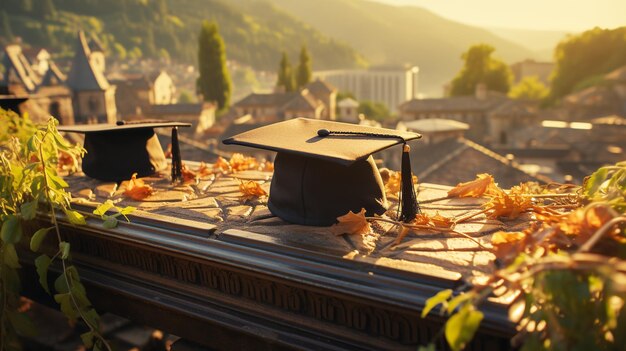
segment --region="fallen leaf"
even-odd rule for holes
[[[234,172],[249,170],[254,170],[258,168],[259,164],[255,157],[247,157],[240,153],[236,153],[231,156],[229,163],[232,170]]]
[[[230,164],[227,160],[220,156],[219,156],[217,160],[213,165],[213,171],[221,171],[222,173],[226,173],[231,172],[231,168]]]
[[[181,174],[183,178],[183,182],[186,183],[195,182],[197,178],[197,174],[194,171],[190,170],[183,162],[182,167]]]
[[[499,231],[494,233],[491,239],[491,242],[494,248],[494,253],[497,258],[502,259],[515,255],[523,251],[525,246],[524,241],[527,238],[528,234],[524,232],[509,232]]]
[[[500,190],[495,183],[492,175],[484,173],[485,174],[478,174],[475,180],[463,183],[460,183],[452,189],[448,191],[448,197],[480,197],[486,195],[492,194]]]
[[[59,169],[63,170],[67,170],[71,172],[75,171],[78,167],[78,163],[76,159],[70,154],[66,152],[62,151],[60,151],[58,157],[58,163],[57,165]]]
[[[263,160],[260,164],[259,168],[257,169],[260,171],[273,172],[274,170],[274,166],[273,162],[267,161],[268,160]]]
[[[576,210],[567,215],[566,219],[557,223],[557,226],[560,232],[572,239],[574,243],[581,245],[587,241],[598,229],[613,218],[613,214],[610,208],[606,205],[601,205]]]
[[[385,187],[385,192],[388,197],[398,197],[401,187],[401,173],[399,172],[390,172],[389,176],[387,180],[384,185]]]
[[[401,176],[401,172],[389,171],[389,175],[386,180],[384,184],[385,188],[385,192],[388,197],[398,197],[400,192],[402,183]],[[412,182],[414,185],[418,183],[418,178],[414,174],[412,177]]]
[[[454,224],[454,222],[451,218],[445,217],[441,215],[437,212],[435,215],[430,218],[435,227],[439,227],[452,228]]]
[[[491,200],[483,206],[487,210],[486,215],[488,218],[495,219],[501,217],[506,217],[509,219],[515,219],[522,213],[534,208],[534,206],[531,198],[520,194],[509,194],[499,189],[497,191],[493,191]]]
[[[260,184],[254,181],[250,180],[251,181],[240,181],[239,189],[242,194],[242,199],[247,200],[267,196],[267,192],[262,188]]]
[[[346,214],[337,218],[338,223],[334,224],[330,228],[331,233],[338,235],[346,234],[351,235],[355,234],[360,235],[368,234],[371,230],[370,224],[365,217],[366,210],[363,207],[359,213],[354,213],[350,211]]]
[[[154,191],[152,187],[144,182],[142,179],[136,179],[137,174],[134,173],[128,183],[124,192],[124,195],[134,200],[140,201],[151,195]]]
[[[201,162],[197,170],[195,171],[196,173],[200,178],[208,176],[213,174],[214,173],[212,168],[209,167],[206,163],[202,162]]]

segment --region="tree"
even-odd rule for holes
[[[295,78],[297,87],[299,89],[303,88],[307,84],[311,81],[312,73],[312,65],[310,56],[305,45],[303,45],[301,49],[300,55],[299,59],[300,59]]]
[[[364,114],[367,118],[372,119],[378,121],[382,121],[389,118],[390,114],[389,110],[385,104],[378,102],[364,100],[359,103],[358,110],[359,114]]]
[[[228,108],[230,100],[232,85],[229,73],[226,66],[226,56],[224,43],[219,33],[217,23],[213,22],[204,21],[201,30],[199,37],[199,47],[198,52],[199,70],[200,76],[197,83],[198,91],[203,97],[204,101],[213,101],[217,103],[219,111]]]
[[[572,36],[560,43],[555,50],[555,57],[556,65],[551,84],[551,100],[554,101],[568,94],[579,90],[598,82],[606,74],[626,64],[626,27],[621,27],[612,30],[595,28],[576,36]]]
[[[464,66],[453,80],[450,95],[455,96],[471,95],[475,93],[476,86],[481,83],[485,84],[488,90],[503,92],[508,92],[510,86],[511,74],[509,67],[503,62],[497,59],[492,58],[491,55],[495,49],[489,45],[483,44],[478,44],[469,48],[467,52],[463,53],[462,58],[464,61]]]
[[[526,100],[542,100],[546,98],[549,94],[549,89],[535,76],[530,76],[522,79],[519,83],[512,87],[508,94],[511,98],[515,99]]]
[[[279,66],[277,82],[277,87],[283,87],[285,92],[291,92],[296,90],[296,86],[293,75],[292,71],[292,67],[289,61],[287,54],[283,51],[281,59]]]

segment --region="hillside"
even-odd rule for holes
[[[294,61],[302,44],[307,44],[314,59],[315,68],[357,67],[364,64],[364,58],[348,45],[335,40],[273,5],[265,2],[255,1],[235,5],[225,0],[109,0],[105,1],[91,0],[3,0],[0,4],[0,11],[4,22],[0,29],[0,35],[7,41],[11,37],[21,37],[24,43],[50,48],[60,57],[71,55],[76,31],[80,28],[97,35],[109,53],[120,58],[169,56],[190,63],[195,63],[197,55],[197,37],[202,20],[213,19],[217,21],[226,44],[228,58],[264,70],[276,70],[282,50],[287,50]]]
[[[496,35],[505,39],[532,50],[536,53],[536,59],[545,60],[553,60],[554,51],[558,43],[566,39],[568,36],[573,34],[572,32],[551,30],[536,30],[490,27],[491,28],[486,28]]]
[[[420,67],[420,90],[430,95],[439,95],[443,84],[451,79],[461,66],[461,53],[467,50],[470,45],[478,43],[488,43],[496,48],[495,56],[511,63],[534,55],[530,50],[499,37],[486,30],[445,19],[425,9],[407,6],[394,6],[362,0],[273,0],[277,5],[318,29],[325,34],[351,44],[354,48],[365,55],[372,65],[413,63]],[[236,0],[240,3],[252,0]]]

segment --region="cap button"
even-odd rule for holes
[[[327,129],[319,129],[317,133],[319,137],[325,137],[330,135],[330,131]]]

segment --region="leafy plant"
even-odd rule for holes
[[[517,334],[511,342],[523,350],[622,350],[626,344],[626,232],[626,161],[613,166],[602,167],[585,180],[584,184],[572,194],[546,194],[530,193],[532,188],[521,186],[506,192],[490,185],[483,188],[492,190],[478,194],[493,197],[483,211],[488,215],[506,216],[514,211],[501,211],[497,205],[509,204],[521,211],[533,212],[536,219],[527,230],[512,233],[500,232],[494,234],[492,240],[499,268],[487,278],[485,283],[474,285],[469,291],[456,293],[451,290],[444,290],[428,300],[422,314],[422,318],[439,306],[439,312],[449,316],[444,328],[446,339],[452,350],[461,350],[471,341],[482,320],[480,306],[488,297],[508,295],[514,299],[509,309],[509,318],[517,324]],[[532,198],[531,203],[501,201],[508,198]],[[535,205],[538,198],[553,200],[552,205]],[[420,347],[424,350],[434,349],[434,344]],[[559,203],[567,199],[567,204]]]
[[[30,250],[40,253],[44,240],[52,235],[56,241],[56,249],[51,254],[44,252],[34,260],[40,283],[45,291],[53,295],[61,310],[72,323],[81,318],[90,330],[80,336],[86,347],[96,350],[111,349],[99,332],[99,317],[86,295],[86,291],[75,266],[71,265],[70,243],[64,239],[56,216],[62,216],[73,225],[82,225],[86,223],[85,217],[70,207],[71,195],[64,190],[68,185],[58,173],[60,152],[75,159],[83,154],[84,149],[69,144],[56,130],[56,121],[52,118],[44,125],[35,125],[27,116],[21,117],[14,113],[0,109],[0,217],[1,225],[0,272],[0,350],[20,350],[18,335],[29,336],[35,332],[29,319],[20,309],[20,279],[17,271],[20,267],[16,246],[25,241],[24,224],[29,221],[34,223],[38,213],[47,214],[52,225],[35,231],[30,238]],[[55,280],[52,291],[48,283],[49,266],[59,264],[62,272]]]

